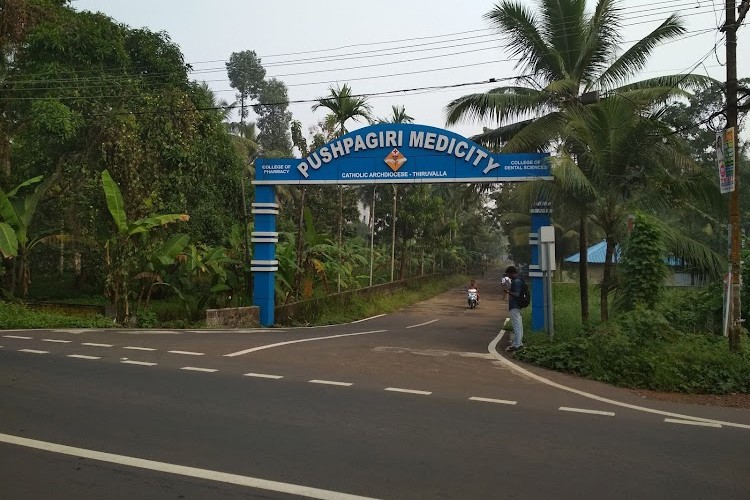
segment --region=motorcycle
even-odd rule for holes
[[[478,303],[478,294],[477,289],[473,288],[471,288],[467,290],[467,298],[469,307],[472,309],[476,308]]]

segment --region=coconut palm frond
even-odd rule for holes
[[[674,14],[667,18],[664,22],[650,33],[633,45],[614,62],[609,67],[598,79],[598,83],[601,88],[609,89],[628,80],[632,75],[638,73],[646,64],[652,52],[658,45],[682,35],[686,30],[679,16]]]
[[[502,87],[483,93],[470,94],[454,100],[446,106],[446,124],[453,125],[462,121],[475,121],[490,120],[502,123],[511,120],[523,119],[531,115],[543,112],[545,104],[550,98],[547,94],[535,89],[524,87],[512,86],[514,87]]]

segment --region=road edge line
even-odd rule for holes
[[[119,465],[225,483],[324,500],[375,500],[370,498],[311,487],[269,480],[253,477],[150,460],[75,447],[42,441],[0,433],[0,442],[4,443],[56,453],[85,458]]]
[[[638,411],[687,420],[701,422],[705,422],[745,429],[750,429],[750,425],[718,420],[675,413],[631,404],[599,396],[555,382],[544,377],[536,374],[518,365],[501,355],[497,350],[497,345],[506,332],[505,328],[510,318],[506,318],[502,328],[498,334],[490,343],[487,350],[502,363],[512,370],[531,378],[539,382],[552,387],[579,395],[590,399]]]

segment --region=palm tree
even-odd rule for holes
[[[621,29],[622,13],[617,0],[598,0],[592,15],[585,12],[586,0],[537,0],[539,14],[535,13],[517,1],[502,0],[484,17],[505,36],[503,42],[512,55],[521,58],[518,66],[528,73],[519,79],[520,85],[498,87],[485,93],[467,95],[450,102],[446,109],[448,125],[467,119],[478,120],[492,119],[498,122],[499,127],[478,135],[474,139],[487,145],[502,146],[505,152],[541,151],[566,138],[563,133],[566,122],[565,111],[582,107],[587,103],[597,101],[601,92],[617,93],[634,100],[648,99],[653,103],[665,102],[687,89],[705,86],[711,79],[697,75],[669,75],[630,83],[631,78],[645,66],[653,49],[661,43],[684,35],[685,29],[678,15],[671,15],[658,27],[618,56],[617,52],[622,43]],[[577,200],[581,222],[579,227],[581,256],[579,272],[583,321],[588,321],[588,294],[586,250],[587,246],[586,222],[589,206],[584,198]],[[572,150],[573,157],[580,156],[581,151]],[[586,165],[581,165],[584,175],[588,175]]]
[[[367,97],[353,96],[351,89],[347,83],[340,87],[330,87],[328,96],[318,98],[316,103],[312,106],[312,110],[315,111],[321,108],[325,108],[329,110],[330,114],[334,116],[337,127],[336,136],[339,137],[348,133],[346,126],[346,122],[352,119],[356,121],[361,118],[369,122],[371,118],[370,114],[371,110],[371,106],[367,103]]]
[[[329,89],[330,94],[328,96],[319,98],[316,103],[312,106],[312,110],[315,111],[321,108],[325,108],[329,110],[331,116],[335,117],[335,121],[337,125],[336,136],[339,137],[344,135],[349,132],[346,127],[346,122],[352,119],[356,121],[361,118],[370,121],[371,106],[367,102],[366,97],[356,96],[352,95],[351,87],[347,84],[342,85],[344,86]],[[337,242],[339,247],[342,247],[343,218],[343,186],[339,186],[339,206],[338,235]],[[339,278],[336,290],[341,291],[341,283]]]
[[[396,229],[398,188],[398,184],[393,184],[393,199],[392,214],[393,218],[392,231],[391,262],[391,282],[394,278],[395,262]],[[392,105],[392,115],[387,118],[381,118],[376,121],[379,123],[392,123],[396,124],[409,123],[413,123],[414,118],[407,114],[404,106]],[[374,217],[371,220],[371,269],[374,252],[374,248],[372,243],[374,232]],[[375,199],[375,186],[373,186],[372,194],[373,206]]]
[[[668,134],[670,129],[661,120],[663,108],[645,110],[636,102],[616,95],[595,105],[566,110],[567,123],[563,131],[567,140],[555,159],[553,169],[554,182],[541,181],[524,186],[519,190],[527,204],[543,193],[549,200],[570,204],[572,200],[587,200],[589,219],[602,230],[606,239],[606,249],[603,280],[601,286],[601,320],[606,321],[609,315],[608,296],[615,284],[613,275],[614,255],[617,246],[625,236],[625,218],[640,207],[663,213],[670,211],[681,204],[681,200],[704,199],[706,184],[697,164],[682,152],[677,138]],[[718,256],[700,244],[672,230],[667,238],[672,252],[714,274],[722,264]],[[572,157],[571,150],[582,151],[576,162]]]

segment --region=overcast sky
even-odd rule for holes
[[[521,70],[502,47],[500,38],[482,17],[495,3],[488,0],[381,0],[367,2],[348,0],[267,0],[262,2],[247,0],[77,0],[72,4],[79,10],[100,11],[127,25],[168,32],[194,70],[192,78],[208,82],[220,97],[230,102],[234,100],[234,92],[229,85],[224,64],[232,52],[255,49],[270,76],[275,76],[288,84],[290,100],[311,100],[327,94],[329,85],[349,83],[355,93],[374,93],[396,90],[472,83],[521,74]],[[624,42],[623,49],[652,30],[671,13],[677,11],[683,15],[688,32],[683,39],[658,48],[641,78],[686,72],[703,60],[694,72],[725,80],[725,49],[722,43],[715,52],[711,49],[722,39],[715,28],[723,22],[723,0],[621,0]],[[445,127],[444,107],[451,100],[464,94],[490,89],[494,84],[479,84],[456,88],[371,97],[375,116],[388,116],[392,105],[403,105],[417,123]],[[322,119],[324,112],[312,113],[310,102],[289,105],[294,117],[306,128]],[[747,55],[750,29],[745,25],[739,32],[739,77],[750,76],[750,59]],[[450,128],[466,136],[481,131],[481,124],[467,123]],[[521,0],[524,4],[535,5],[536,0]],[[350,122],[349,129],[358,128]]]

